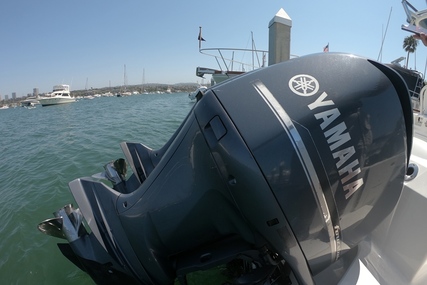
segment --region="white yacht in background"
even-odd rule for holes
[[[62,104],[71,103],[76,101],[76,99],[70,95],[70,90],[69,85],[62,84],[60,85],[55,85],[53,88],[53,92],[45,96],[39,98],[39,101],[42,106],[48,106]]]

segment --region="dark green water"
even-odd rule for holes
[[[178,127],[194,104],[188,98],[186,93],[137,95],[119,98],[115,97],[107,97],[85,100],[70,104],[30,109],[20,107],[0,110],[0,149],[1,153],[0,176],[0,284],[94,284],[90,277],[76,267],[61,254],[55,244],[64,240],[45,235],[37,230],[37,224],[47,218],[53,217],[52,213],[66,204],[75,203],[68,188],[68,182],[79,177],[88,176],[102,171],[105,163],[123,156],[119,144],[123,141],[140,142],[155,149],[163,145]]]

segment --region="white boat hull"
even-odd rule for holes
[[[47,106],[63,104],[72,103],[76,101],[76,99],[74,98],[43,98],[39,100],[39,101],[42,106]]]
[[[71,103],[76,101],[76,98],[72,97],[71,98],[69,85],[62,84],[60,85],[55,85],[53,88],[53,92],[44,97],[39,98],[39,103],[43,106],[47,106],[63,104]]]

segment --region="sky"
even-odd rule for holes
[[[202,26],[203,47],[251,48],[251,33],[258,49],[268,50],[268,23],[282,7],[292,20],[291,39],[291,54],[299,56],[322,52],[328,42],[330,52],[346,52],[387,63],[407,54],[402,47],[404,38],[410,34],[401,30],[401,25],[406,23],[406,17],[400,0],[257,0],[219,0],[211,1],[189,0],[184,1],[168,0],[12,0],[1,0],[0,5],[0,96],[10,95],[15,91],[18,98],[33,92],[33,88],[38,88],[40,93],[51,92],[54,84],[69,84],[72,90],[118,86],[124,83],[124,64],[126,68],[127,84],[158,83],[172,84],[184,82],[201,83],[201,79],[194,74],[197,66],[218,68],[215,58],[198,53],[198,28]],[[427,48],[420,43],[417,52],[409,56],[409,67],[424,72],[427,59]],[[425,0],[409,0],[419,10],[427,9]]]

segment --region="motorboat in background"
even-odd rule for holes
[[[198,38],[199,44],[199,53],[209,56],[214,57],[218,65],[218,69],[199,67],[196,68],[196,76],[204,78],[205,75],[211,75],[211,86],[222,82],[228,79],[256,69],[262,67],[266,67],[266,56],[269,51],[256,49],[255,41],[254,41],[252,32],[251,35],[252,45],[250,49],[244,48],[202,48],[202,41],[204,41],[202,34],[202,27],[199,27],[199,34]],[[240,60],[236,60],[236,58],[240,58]],[[242,60],[246,57],[247,60]]]
[[[76,102],[75,98],[71,96],[70,89],[69,85],[61,84],[60,85],[56,85],[53,87],[53,91],[45,96],[39,98],[38,100],[42,106],[49,106],[54,105],[71,103]]]
[[[23,100],[20,102],[22,108],[23,107],[33,107],[40,104],[40,103],[36,97],[28,97],[27,99]]]
[[[204,41],[202,34],[202,27],[199,27],[199,34],[198,38],[199,44],[199,52],[210,57],[214,57],[218,65],[218,69],[202,67],[196,67],[196,76],[205,79],[205,75],[211,75],[210,86],[221,83],[226,80],[256,69],[266,66],[266,56],[269,51],[256,49],[255,43],[253,38],[253,34],[251,34],[252,45],[252,49],[240,48],[202,48],[202,41]],[[193,101],[200,92],[203,93],[207,88],[206,86],[202,85],[194,91],[188,94],[189,99]],[[249,61],[244,61],[245,56]],[[236,60],[236,58],[240,58],[240,60]]]
[[[198,95],[201,96],[202,96],[204,92],[208,89],[207,87],[202,85],[203,86],[199,86],[195,91],[191,92],[190,92],[188,96],[191,101],[196,100]],[[201,93],[200,95],[198,94]]]
[[[211,85],[217,84],[236,76],[245,73],[245,71],[227,70],[214,69],[210,68],[201,67],[197,67],[196,70],[196,75],[200,77],[204,78],[205,75],[211,75]]]

